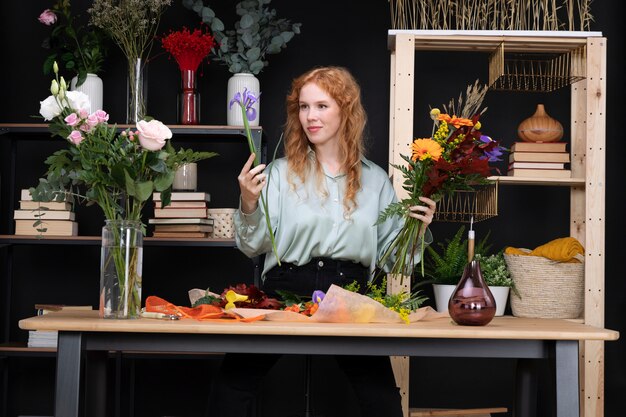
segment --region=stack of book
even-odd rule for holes
[[[56,348],[58,339],[58,331],[30,330],[27,345],[29,347],[51,347]],[[70,306],[55,304],[36,304],[35,307],[38,315],[43,315],[52,312],[76,310],[92,310],[92,306]]]
[[[155,204],[154,213],[154,218],[149,220],[150,224],[154,225],[153,237],[166,238],[209,238],[213,230],[213,219],[209,218],[207,212],[207,204],[210,200],[210,195],[205,192],[171,192],[171,203],[167,207],[162,207],[161,195],[155,192],[153,198]]]
[[[15,229],[15,235],[34,235],[75,236],[78,234],[78,224],[75,220],[75,214],[72,210],[72,204],[68,202],[41,202],[33,201],[28,189],[21,189],[20,208],[14,211]],[[41,223],[35,224],[39,219]]]
[[[551,178],[571,178],[571,170],[565,168],[570,161],[570,154],[566,150],[567,143],[563,142],[516,142],[512,145],[509,160],[508,175],[518,177]]]

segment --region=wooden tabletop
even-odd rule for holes
[[[337,323],[259,321],[251,323],[244,323],[228,320],[199,321],[188,319],[174,321],[168,320],[143,318],[134,320],[121,320],[99,319],[97,311],[66,311],[24,319],[19,322],[19,328],[26,330],[49,330],[99,332],[175,333],[202,334],[280,335],[299,336],[342,336],[375,337],[485,339],[565,340],[618,340],[619,332],[559,319],[534,319],[511,317],[497,317],[486,326],[481,327],[456,325],[450,318],[442,318],[409,324]]]

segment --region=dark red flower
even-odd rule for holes
[[[199,29],[195,29],[192,33],[185,27],[180,31],[172,32],[161,39],[163,48],[171,54],[176,60],[181,70],[197,70],[198,66],[216,44],[213,36],[209,33],[205,33]]]

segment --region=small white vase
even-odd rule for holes
[[[71,90],[82,92],[88,96],[90,100],[91,106],[89,110],[90,113],[103,109],[103,84],[102,79],[95,74],[88,73],[86,79],[83,84],[77,87],[77,76],[73,77],[70,84]]]
[[[495,316],[503,316],[505,311],[506,306],[510,290],[510,287],[498,286],[489,286],[489,288],[496,301],[496,311]]]
[[[439,312],[447,312],[449,300],[453,293],[457,285],[439,284],[433,284],[434,295],[435,299],[436,309]]]
[[[260,84],[258,79],[253,74],[247,73],[237,73],[229,78],[227,88],[227,98],[226,102],[227,110],[227,125],[232,126],[243,126],[243,121],[241,108],[238,104],[234,104],[231,108],[230,103],[237,92],[243,94],[245,88],[249,92],[253,93],[258,99],[252,107],[256,110],[256,118],[250,121],[250,126],[259,126],[260,112]]]

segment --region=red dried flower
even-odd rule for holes
[[[163,48],[171,54],[176,60],[181,70],[197,70],[198,66],[216,44],[213,36],[209,33],[205,33],[200,29],[195,29],[192,33],[185,26],[182,30],[170,33],[161,39]]]

